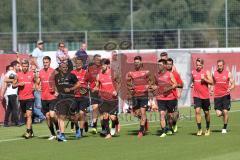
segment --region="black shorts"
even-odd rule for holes
[[[148,105],[148,97],[132,97],[132,102],[133,110],[136,110],[142,108],[146,108],[147,111]]]
[[[99,110],[100,114],[104,113],[108,113],[112,115],[117,115],[118,111],[118,100],[114,100],[106,101],[108,100],[103,100],[103,103],[99,106]]]
[[[98,94],[98,92],[92,92],[91,90],[90,95],[91,101],[91,105],[98,104],[100,104],[101,100],[101,99]]]
[[[27,110],[32,111],[34,106],[34,99],[28,99],[26,100],[20,100],[19,103],[20,101],[20,106],[23,113],[26,113]]]
[[[76,101],[74,97],[70,98],[71,97],[67,98],[58,98],[56,101],[55,107],[56,109],[56,113],[59,115],[64,115],[68,116],[75,115],[77,112],[78,114],[78,109]]]
[[[170,113],[172,113],[178,110],[177,109],[178,102],[175,98],[175,100],[157,100],[158,108],[159,111],[166,111]]]
[[[224,110],[228,110],[229,111],[231,107],[231,99],[230,95],[224,95],[226,96],[215,98],[214,99],[214,109],[216,110],[220,110],[220,111]]]
[[[44,100],[40,101],[42,102],[42,111],[44,115],[50,111],[56,111],[56,105],[55,107],[56,100],[55,99],[53,100]]]
[[[211,109],[210,104],[210,99],[201,99],[197,97],[194,97],[194,109],[198,108],[199,107],[203,109],[205,111],[209,111]]]
[[[81,111],[79,110],[86,112],[88,107],[89,107],[90,104],[89,99],[88,97],[76,97],[75,100],[76,98],[76,102],[78,111]]]

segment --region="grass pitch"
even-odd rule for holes
[[[103,160],[153,160],[161,159],[176,160],[229,160],[240,160],[240,154],[239,150],[240,142],[240,117],[239,102],[233,102],[228,127],[229,132],[225,135],[220,132],[223,125],[221,118],[216,117],[212,109],[211,122],[211,135],[207,137],[203,136],[199,137],[195,135],[197,128],[195,122],[194,117],[190,120],[188,116],[178,122],[178,132],[174,135],[163,138],[159,138],[158,131],[160,128],[158,120],[150,123],[150,131],[147,135],[140,139],[137,138],[137,133],[139,126],[137,121],[121,121],[121,132],[119,136],[115,137],[110,140],[106,140],[98,135],[93,135],[89,133],[84,137],[78,140],[75,139],[73,133],[67,133],[68,142],[47,141],[49,132],[45,123],[34,125],[35,138],[26,140],[20,137],[25,130],[25,126],[19,127],[0,128],[0,160],[69,160],[73,159],[92,160],[100,159]],[[180,113],[189,116],[189,108],[180,109]],[[205,127],[205,122],[203,121],[202,126]],[[69,127],[66,132],[69,132]]]

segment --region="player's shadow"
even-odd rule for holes
[[[127,135],[138,135],[139,130],[128,130],[127,133]]]
[[[40,137],[36,137],[39,139],[46,139],[46,140],[50,137],[48,136],[42,136]]]
[[[191,132],[193,133],[189,133],[189,135],[196,136],[197,136],[197,133],[195,132]]]
[[[220,133],[223,131],[220,129],[214,129],[216,130],[211,130],[211,132]],[[230,131],[229,129],[228,131]]]

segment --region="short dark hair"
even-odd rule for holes
[[[223,62],[221,63],[225,64],[225,61],[222,59],[218,59],[220,60],[217,60],[217,63]]]
[[[165,64],[168,62],[164,59],[160,59],[159,58],[158,63],[162,63]]]
[[[173,65],[173,59],[171,58],[169,58],[168,57],[167,62],[171,62]]]
[[[44,55],[43,60],[47,59],[47,60],[51,61],[51,58],[49,56],[45,56]]]
[[[7,65],[6,67],[6,71],[8,71],[10,67],[14,67],[11,65]]]
[[[103,58],[101,61],[102,66],[103,64],[108,65],[110,64],[110,60],[106,58]]]
[[[204,60],[200,58],[198,58],[197,57],[196,62],[200,62],[203,66],[204,63]]]
[[[83,61],[81,62],[85,61],[80,57],[76,57],[75,59],[74,57],[74,62],[79,61]]]
[[[134,58],[134,62],[135,60],[139,60],[142,61],[142,57],[140,56],[135,56]]]
[[[10,64],[12,67],[17,66],[15,65],[20,64],[16,59],[14,62],[13,60]]]
[[[59,48],[62,43],[65,47],[65,44],[63,40],[61,40],[58,44],[58,46]]]
[[[101,57],[101,55],[100,54],[96,54],[92,57],[95,59],[97,57]]]
[[[164,52],[160,53],[161,58],[163,56],[167,56],[169,54],[167,52]]]

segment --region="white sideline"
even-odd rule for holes
[[[20,140],[24,140],[26,138],[12,138],[14,139],[10,139],[0,140],[0,143],[4,142],[8,142]],[[129,124],[125,124],[121,125],[121,127],[135,125],[140,123],[131,123]],[[240,110],[235,110],[233,111],[229,111],[229,113],[240,112]],[[38,137],[40,137],[38,138],[49,136],[47,135],[42,135],[40,136],[36,136]],[[211,115],[215,114],[216,113],[212,113]],[[149,121],[152,122],[157,122],[155,121]],[[186,117],[190,117],[191,116],[186,116]],[[192,116],[193,118],[194,116],[195,115]]]

